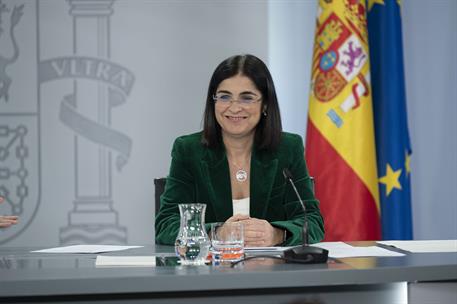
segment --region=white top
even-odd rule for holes
[[[233,199],[233,215],[238,214],[246,215],[249,216],[250,214],[250,197],[246,197],[248,198],[245,198],[237,200]]]

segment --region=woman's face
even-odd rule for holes
[[[238,75],[226,79],[220,83],[216,91],[216,95],[227,100],[232,99],[232,101],[215,101],[215,113],[216,119],[221,127],[223,137],[242,138],[248,136],[253,136],[256,127],[260,119],[262,103],[261,101],[262,95],[250,78],[243,75]],[[252,103],[239,102],[253,99]]]

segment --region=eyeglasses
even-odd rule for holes
[[[236,101],[237,102],[241,105],[248,106],[260,101],[263,98],[256,95],[250,94],[241,94],[236,100],[232,95],[225,93],[219,93],[215,95],[213,95],[213,100],[218,103],[222,105],[227,105],[231,104]]]

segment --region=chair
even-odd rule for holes
[[[154,178],[155,192],[155,215],[157,215],[159,211],[160,207],[160,197],[164,191],[165,189],[166,182],[166,178],[156,178],[155,180]]]
[[[311,186],[313,194],[315,195],[315,181],[314,177],[310,176],[309,177],[311,182]]]

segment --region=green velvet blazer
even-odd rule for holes
[[[318,203],[314,196],[312,185],[304,159],[304,149],[302,139],[298,134],[282,133],[281,144],[275,152],[260,151],[254,148],[251,158],[250,179],[250,216],[268,221],[271,225],[287,231],[286,240],[282,246],[298,245],[302,243],[302,229],[304,221],[304,212],[290,184],[286,182],[282,172],[285,167],[289,169],[300,195],[306,206],[309,229],[309,239],[311,243],[320,242],[324,236],[324,226]],[[223,222],[233,215],[231,186],[228,163],[224,147],[210,149],[201,144],[201,132],[176,138],[171,154],[172,160],[169,175],[167,179],[165,190],[161,197],[161,205],[155,221],[156,243],[170,245],[174,244],[180,225],[179,203],[203,203],[207,205],[205,214],[206,230],[212,222]]]

